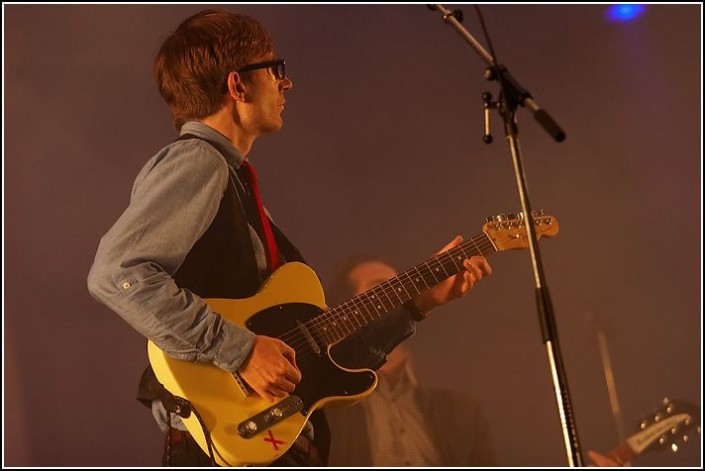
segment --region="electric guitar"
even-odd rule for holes
[[[659,449],[669,449],[673,452],[677,452],[679,448],[679,443],[689,442],[689,436],[685,433],[694,427],[700,434],[698,408],[688,403],[681,401],[672,401],[665,397],[662,402],[662,407],[650,416],[640,421],[638,432],[628,438],[614,449],[605,454],[621,466],[644,452]]]
[[[270,404],[256,393],[237,375],[208,364],[200,364],[171,358],[150,341],[148,345],[149,360],[157,378],[179,403],[179,414],[191,434],[203,450],[222,466],[262,465],[271,463],[287,451],[301,432],[310,415],[322,406],[351,404],[370,394],[378,383],[375,373],[369,369],[351,370],[338,366],[329,355],[330,348],[384,314],[400,307],[414,297],[463,270],[463,260],[474,255],[488,256],[496,252],[528,247],[526,218],[511,214],[489,217],[481,233],[334,308],[327,308],[319,279],[309,267],[299,262],[288,263],[276,270],[253,297],[242,299],[205,299],[210,307],[225,318],[258,334],[280,339],[296,350],[296,360],[303,377],[291,395]],[[560,228],[554,217],[535,212],[532,217],[537,238],[555,236]]]

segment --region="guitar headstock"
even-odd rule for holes
[[[487,223],[483,226],[483,230],[491,240],[497,249],[497,251],[526,248],[528,247],[528,238],[525,225],[527,223],[522,212],[517,213],[510,213],[487,217]],[[554,216],[545,215],[542,210],[533,212],[532,217],[537,238],[555,236],[559,230],[558,222]]]
[[[696,434],[700,435],[699,410],[696,406],[683,401],[664,398],[661,407],[645,418],[640,421],[638,427],[640,431],[635,434],[626,441],[637,454],[647,451],[667,448],[674,452],[678,451],[680,445],[692,439],[688,433],[695,429]]]

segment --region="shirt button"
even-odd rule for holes
[[[133,285],[128,281],[127,281],[122,284],[122,288],[126,290],[127,289],[128,289]]]

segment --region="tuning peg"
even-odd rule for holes
[[[540,210],[532,210],[532,215],[533,217],[537,217],[544,216],[545,213],[543,209],[538,209]]]
[[[521,220],[525,219],[524,218],[524,215],[522,211],[521,211],[517,213],[517,218]]]
[[[515,213],[507,213],[506,218],[507,216],[507,219],[513,220],[517,218]]]

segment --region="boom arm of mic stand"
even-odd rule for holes
[[[532,96],[511,74],[506,67],[495,63],[492,57],[484,48],[461,24],[462,16],[447,9],[442,5],[428,5],[429,9],[441,12],[444,21],[451,24],[454,28],[475,50],[489,66],[488,72],[485,76],[488,80],[498,80],[507,95],[509,106],[514,109],[519,105],[530,109],[535,119],[555,141],[562,142],[566,137],[565,133],[553,118],[535,102]]]
[[[519,84],[504,67],[499,65],[459,22],[458,15],[452,13],[441,5],[432,5],[431,9],[441,13],[445,22],[451,24],[471,45],[489,66],[486,73],[486,78],[500,81],[503,97],[500,104],[500,113],[503,117],[522,209],[525,217],[530,218],[532,214],[520,152],[515,111],[520,104],[531,109],[536,119],[559,141],[563,140],[565,135],[558,125],[534,101],[530,93]],[[543,340],[547,352],[566,449],[566,454],[569,466],[582,466],[583,463],[570,401],[566,376],[558,341],[558,334],[549,293],[546,285],[539,253],[535,229],[533,224],[526,224],[526,228],[535,282],[536,299]]]

